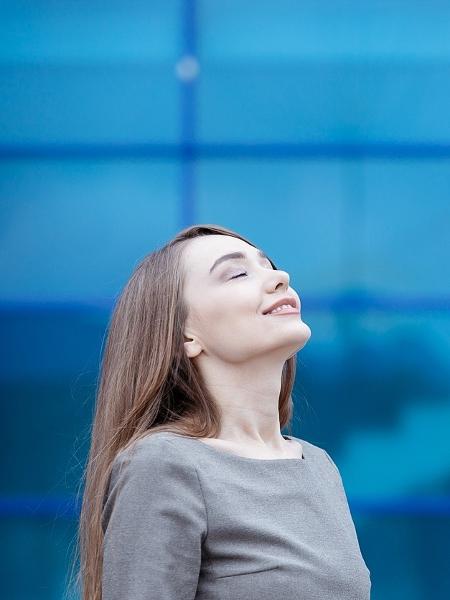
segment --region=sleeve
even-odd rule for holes
[[[102,600],[190,600],[195,599],[201,563],[202,542],[207,532],[206,510],[197,470],[170,441],[163,439],[153,439],[149,438],[137,442],[132,454],[127,450],[116,456],[111,473],[109,495],[104,507],[103,527],[104,531],[102,585]]]

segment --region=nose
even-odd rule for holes
[[[290,281],[290,277],[288,273],[284,271],[280,270],[276,270],[275,272],[274,270],[274,279],[276,283],[275,288],[276,289],[277,289],[281,286],[285,286],[286,289],[290,288],[289,287]]]

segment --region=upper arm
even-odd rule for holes
[[[111,479],[110,495],[104,509],[108,516],[104,526],[102,589],[103,600],[191,600],[195,597],[201,563],[202,542],[207,532],[205,505],[196,470],[168,440],[149,437],[137,443],[134,455],[125,452],[115,458]]]

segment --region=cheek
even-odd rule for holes
[[[215,313],[208,322],[203,324],[203,342],[209,354],[226,363],[238,363],[250,359],[263,350],[267,348],[268,340],[266,325],[257,313],[244,313],[229,310]]]
[[[208,294],[207,298],[197,297],[195,315],[196,323],[204,338],[204,342],[208,344],[225,343],[229,344],[250,342],[255,338],[260,338],[264,333],[267,324],[264,317],[258,313],[258,297],[253,290],[230,290],[221,290],[220,294]]]
[[[213,311],[208,321],[204,323],[205,331],[209,331],[209,338],[211,342],[225,344],[230,347],[243,346],[252,347],[255,343],[259,343],[263,340],[267,330],[267,324],[262,316],[253,309],[232,306],[219,310]]]
[[[261,317],[255,310],[245,306],[236,306],[236,301],[234,298],[234,302],[223,302],[219,305],[205,307],[203,311],[199,314],[199,325],[209,341],[218,341],[227,339],[234,340],[243,341],[246,336],[256,335],[259,327],[264,326]]]

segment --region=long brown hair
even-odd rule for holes
[[[208,391],[196,366],[186,355],[184,349],[184,325],[188,313],[182,294],[184,278],[182,258],[183,249],[189,240],[198,236],[220,234],[238,238],[255,247],[251,242],[235,232],[220,226],[207,224],[191,226],[181,231],[163,247],[147,255],[140,261],[117,299],[110,320],[97,383],[95,409],[88,460],[80,484],[85,481],[73,568],[78,559],[79,545],[79,563],[75,584],[82,600],[101,600],[102,558],[103,529],[102,524],[102,511],[113,461],[117,454],[138,439],[157,431],[170,431],[193,437],[216,437],[220,430],[220,408]],[[290,427],[293,414],[292,390],[295,378],[296,362],[295,355],[287,359],[283,367],[279,404],[280,428]]]

